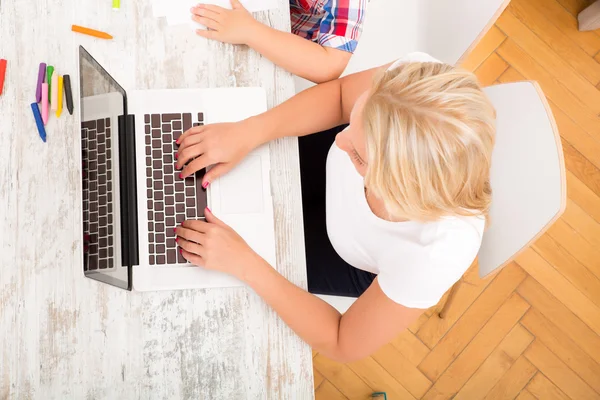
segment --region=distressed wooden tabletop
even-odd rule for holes
[[[250,290],[241,288],[140,293],[124,291],[83,278],[81,232],[76,231],[81,219],[81,170],[77,155],[79,131],[77,118],[64,111],[60,120],[52,116],[47,126],[48,143],[41,143],[29,105],[35,100],[35,86],[39,62],[55,65],[57,73],[77,77],[76,64],[77,46],[82,43],[126,89],[262,86],[266,89],[270,107],[292,96],[294,90],[291,76],[245,47],[220,44],[196,37],[188,26],[172,27],[153,17],[149,0],[123,0],[120,12],[113,12],[110,0],[0,0],[0,57],[8,60],[6,83],[0,101],[0,399],[139,399],[313,399],[311,350]],[[297,146],[292,138],[271,143],[272,179],[277,241],[277,269],[293,282],[306,287]],[[282,0],[279,9],[255,15],[260,21],[282,30],[290,30],[287,0]],[[71,23],[111,32],[115,40],[103,41],[69,32]],[[74,78],[74,97],[78,97],[78,84]]]

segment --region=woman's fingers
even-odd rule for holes
[[[216,21],[212,19],[204,17],[193,15],[192,18],[194,21],[210,29],[217,30],[220,26],[220,24]]]
[[[186,260],[192,264],[197,266],[204,267],[205,265],[203,258],[199,255],[189,252],[186,250],[180,247],[180,251],[182,255]]]
[[[201,156],[196,158],[191,161],[192,162],[187,163],[181,172],[181,178],[184,179],[189,176],[209,166],[210,164],[206,155]]]
[[[203,131],[198,133],[193,134],[183,137],[183,135],[175,142],[178,146],[178,151],[182,151],[186,148],[199,143],[204,139],[204,133]]]
[[[184,237],[178,237],[177,239],[177,243],[179,247],[191,253],[198,255],[202,257],[204,253],[204,249],[202,245],[196,243],[183,238]]]
[[[175,154],[176,162],[176,167],[178,170],[184,167],[185,163],[186,164],[195,158],[202,156],[205,152],[205,147],[201,141],[200,143],[189,146],[182,150],[180,150]]]
[[[202,234],[206,233],[209,228],[210,230],[210,224],[202,220],[184,220],[181,226],[176,228],[176,232],[179,236],[180,232],[188,236],[184,236],[184,237],[192,240],[198,243],[202,244]],[[200,235],[189,236],[194,234],[190,232],[195,232]]]
[[[193,127],[187,130],[177,139],[176,143],[181,145],[184,140],[188,137],[194,135],[204,132],[208,127],[208,126],[203,125],[201,126]]]

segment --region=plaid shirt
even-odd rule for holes
[[[290,0],[290,8],[292,32],[301,37],[316,42],[321,45],[349,52],[355,52],[362,29],[367,0]]]

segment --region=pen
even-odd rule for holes
[[[43,82],[42,87],[42,118],[44,125],[48,122],[48,84]]]
[[[71,86],[70,77],[69,75],[64,75],[63,79],[64,93],[65,95],[66,105],[70,115],[74,114],[73,113],[73,103]]]
[[[51,109],[53,111],[57,111],[58,95],[58,74],[54,73],[52,77],[51,90],[51,97],[50,95],[51,101],[50,100],[51,105]]]
[[[46,82],[48,85],[48,102],[51,103],[51,98],[52,80],[52,76],[54,72],[54,67],[49,65],[48,67],[47,65],[47,75]]]
[[[39,103],[41,102],[42,90],[42,83],[44,83],[44,81],[46,73],[46,64],[44,63],[40,63],[38,72],[38,76],[36,90],[36,102]]]
[[[63,77],[59,75],[58,80],[58,95],[56,115],[57,118],[61,116],[63,105]]]
[[[112,6],[113,10],[119,10],[120,8],[120,0],[113,0],[113,4]]]
[[[72,25],[72,31],[103,39],[113,39],[113,37],[107,33],[84,27],[75,25]]]
[[[37,103],[32,103],[31,106],[35,120],[39,135],[43,142],[46,142],[46,132],[45,130],[43,121],[41,116],[40,113],[39,107]]]
[[[2,93],[5,80],[6,69],[7,65],[7,60],[5,59],[0,59],[0,96]]]

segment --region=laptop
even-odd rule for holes
[[[232,171],[211,183],[206,191],[201,186],[203,171],[185,179],[179,179],[179,171],[174,169],[177,137],[193,126],[223,122],[235,122],[266,111],[266,95],[262,88],[234,88],[127,91],[80,45],[79,61],[82,181],[82,230],[85,244],[82,257],[85,277],[124,289],[142,291],[241,286],[241,282],[228,275],[189,264],[181,255],[175,241],[174,228],[186,219],[204,219],[204,209],[208,205],[217,216],[238,232],[250,246],[271,265],[275,265],[275,247],[273,211],[270,183],[270,157],[268,144],[255,149]]]

